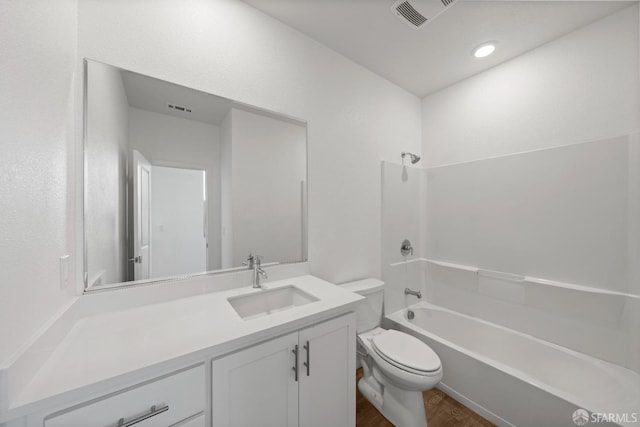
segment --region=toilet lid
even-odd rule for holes
[[[417,371],[430,372],[438,370],[441,366],[440,359],[436,354],[428,345],[416,338],[408,334],[394,330],[388,330],[383,333],[374,336],[372,340],[373,347],[379,354],[392,363],[398,365],[410,368]]]

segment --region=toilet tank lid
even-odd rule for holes
[[[361,280],[349,282],[340,285],[340,286],[352,292],[356,293],[360,295],[366,295],[384,290],[384,282],[377,279],[369,278]]]

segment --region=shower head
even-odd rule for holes
[[[416,162],[420,161],[421,157],[412,153],[407,152],[403,152],[402,151],[401,156],[404,161],[405,156],[410,156],[411,162],[413,164],[418,163]]]

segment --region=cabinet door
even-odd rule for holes
[[[298,343],[298,333],[293,333],[240,351],[213,361],[212,366],[212,413],[213,427],[296,427],[298,423],[298,386],[293,368],[296,362],[293,350]]]
[[[300,427],[351,427],[355,425],[355,314],[351,314],[334,319],[300,331],[300,377],[299,388],[300,410]]]

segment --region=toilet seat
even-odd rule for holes
[[[378,334],[374,335],[371,340],[372,347],[374,351],[381,359],[399,369],[412,374],[424,376],[430,376],[438,374],[441,368],[441,363],[439,358],[436,354],[428,345],[416,338],[408,334],[394,330],[388,330]]]

